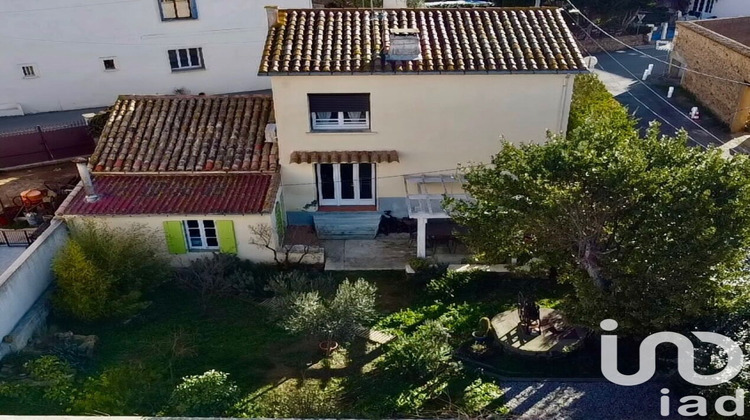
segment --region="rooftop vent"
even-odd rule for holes
[[[265,142],[268,143],[277,143],[277,131],[276,124],[274,123],[267,123],[265,129]]]
[[[390,30],[390,45],[385,58],[390,61],[409,61],[422,59],[419,32],[418,28],[395,28]]]

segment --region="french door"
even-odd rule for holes
[[[342,206],[347,205],[375,205],[375,165],[367,163],[349,163],[347,164],[317,164],[317,181],[319,204],[324,205]]]

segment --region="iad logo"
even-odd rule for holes
[[[691,332],[695,337],[704,342],[716,345],[726,352],[726,364],[721,371],[710,375],[703,375],[695,372],[695,349],[691,341],[682,334],[671,332],[660,332],[648,336],[641,344],[639,350],[639,369],[636,373],[628,375],[621,373],[618,369],[618,356],[617,335],[604,334],[601,338],[601,370],[606,379],[616,384],[624,386],[633,386],[643,384],[654,376],[656,369],[656,348],[661,344],[669,343],[677,347],[678,353],[677,365],[680,376],[689,383],[700,386],[715,386],[726,382],[734,378],[744,369],[744,355],[739,345],[728,337],[713,332]],[[744,390],[736,390],[735,395],[719,397],[714,404],[716,413],[722,416],[744,416]],[[708,403],[703,396],[683,396],[679,401],[678,413],[683,416],[706,416]],[[670,413],[669,389],[661,389],[660,414],[667,417]],[[619,326],[615,320],[607,319],[599,323],[602,329],[609,332],[614,331]],[[734,409],[730,410],[725,407],[726,402],[734,405]]]
[[[692,332],[699,340],[721,347],[727,354],[726,366],[719,372],[712,375],[702,375],[695,372],[695,365],[694,346],[690,340],[681,334],[672,332],[659,332],[649,336],[641,343],[639,351],[639,371],[631,375],[626,375],[619,372],[617,365],[617,335],[602,335],[601,350],[601,369],[604,376],[610,381],[623,386],[632,386],[641,384],[649,380],[654,375],[656,368],[656,346],[665,343],[670,343],[676,346],[678,350],[678,371],[682,378],[695,385],[704,386],[715,386],[733,379],[741,372],[744,366],[744,355],[739,345],[729,338],[720,334],[709,332]],[[618,326],[617,321],[610,319],[606,319],[599,324],[604,331],[614,331]]]

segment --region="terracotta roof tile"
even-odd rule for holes
[[[586,70],[580,51],[565,22],[560,8],[544,7],[538,8],[406,9],[299,9],[279,10],[278,24],[269,29],[258,74],[357,73],[406,72],[530,72],[543,71],[578,72]],[[386,61],[383,53],[390,47],[390,31],[395,28],[417,28],[421,51],[421,60],[401,61]]]
[[[388,151],[293,151],[290,157],[290,163],[384,163],[399,162],[399,157],[397,151],[392,150]]]
[[[278,144],[265,142],[265,128],[267,123],[274,122],[272,99],[270,95],[232,95],[228,96],[121,96],[113,106],[112,111],[89,162],[95,172],[176,172],[231,171],[274,172],[278,170]]]
[[[230,174],[164,175],[100,175],[93,177],[94,185],[100,200],[93,203],[86,202],[84,193],[81,189],[72,200],[64,213],[70,215],[111,215],[198,214],[239,214],[266,213],[271,211],[279,186],[279,174],[246,173]]]

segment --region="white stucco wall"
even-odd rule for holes
[[[750,1],[746,0],[716,0],[711,14],[720,18],[727,17],[737,17],[750,15]]]
[[[267,29],[267,20],[264,8],[267,4],[298,8],[310,7],[310,0],[274,0],[269,3],[256,0],[196,0],[198,20],[161,21],[158,0],[2,0],[0,7],[0,104],[20,104],[26,113],[53,111],[112,105],[118,94],[172,94],[176,88],[184,88],[194,94],[202,92],[213,94],[265,89],[270,88],[270,79],[256,76]],[[171,72],[167,49],[201,47],[206,69],[178,72]],[[39,77],[24,79],[20,64],[33,64]],[[118,70],[105,72],[101,59],[114,57]]]
[[[273,257],[270,251],[262,247],[250,243],[251,238],[256,237],[250,232],[250,227],[259,224],[273,225],[269,214],[254,214],[252,215],[210,215],[206,216],[190,215],[118,216],[64,216],[67,221],[71,223],[85,219],[103,223],[112,228],[128,228],[134,225],[141,225],[152,231],[160,244],[164,253],[168,254],[167,244],[163,226],[163,221],[206,220],[233,220],[235,236],[237,243],[237,256],[257,262],[273,262]],[[174,266],[186,266],[190,261],[210,255],[212,251],[189,252],[185,254],[170,255]],[[277,245],[274,234],[273,239],[273,246]]]
[[[56,253],[66,242],[68,238],[68,234],[65,224],[59,220],[53,220],[51,226],[35,241],[24,252],[7,270],[0,275],[0,338],[10,333],[16,324],[49,286],[52,281],[51,262]]]
[[[449,172],[459,164],[486,162],[499,150],[501,137],[516,143],[546,141],[546,130],[562,133],[566,130],[574,75],[560,74],[507,75],[399,75],[273,76],[272,80],[285,206],[288,211],[295,211],[316,198],[314,164],[289,164],[291,151],[316,151],[397,150],[401,162],[377,164],[377,197],[405,197],[403,174],[442,170]],[[370,93],[371,132],[362,133],[311,133],[307,93]]]

